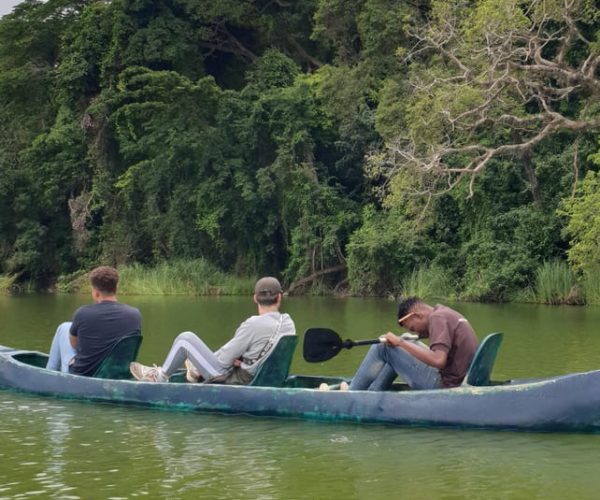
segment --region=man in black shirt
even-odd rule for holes
[[[116,269],[106,266],[102,266],[90,271],[91,294],[95,303],[81,307],[75,312],[72,322],[65,322],[58,327],[52,343],[47,368],[75,374],[89,376],[93,375],[101,363],[111,350],[117,341],[124,337],[141,334],[141,315],[138,309],[118,302],[116,295],[117,290],[118,276]]]

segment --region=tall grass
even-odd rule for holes
[[[179,260],[161,263],[153,267],[148,267],[137,264],[118,267],[120,279],[118,288],[119,294],[130,295],[245,295],[253,292],[255,281],[254,277],[237,277],[229,275],[221,271],[203,259]],[[76,292],[87,292],[89,288],[88,273],[81,271],[70,275],[60,276],[56,287],[57,291],[69,293]]]
[[[450,280],[446,271],[438,266],[433,266],[423,265],[413,269],[409,276],[405,278],[401,291],[403,296],[417,296],[423,299],[442,298],[446,298],[450,296],[453,291],[450,285]]]
[[[539,267],[536,273],[535,284],[532,297],[535,302],[554,305],[563,304],[578,304],[583,302],[582,292],[578,287],[575,275],[566,262],[559,260],[553,260],[544,263]]]
[[[119,268],[120,279],[119,290],[121,294],[165,295],[240,295],[252,293],[255,280],[254,278],[240,278],[225,274],[203,259],[181,260],[161,263],[154,267],[149,268],[136,264]]]
[[[600,305],[600,268],[596,268],[595,270],[585,272],[583,280],[583,287],[587,304]]]

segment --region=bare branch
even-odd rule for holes
[[[498,157],[516,157],[528,164],[535,147],[559,131],[569,131],[576,136],[584,131],[600,129],[600,117],[588,115],[591,104],[600,101],[600,82],[597,74],[600,63],[600,56],[583,34],[583,21],[580,15],[582,0],[565,0],[560,14],[544,12],[544,2],[532,0],[522,12],[530,21],[528,26],[507,27],[505,23],[490,23],[478,46],[464,36],[459,20],[453,18],[441,20],[412,35],[417,42],[406,59],[423,58],[430,54],[440,54],[447,66],[439,65],[431,72],[422,69],[409,80],[415,100],[424,99],[433,112],[408,124],[407,131],[386,147],[387,156],[385,174],[391,177],[406,170],[422,184],[414,190],[421,194],[447,192],[469,176],[469,191],[472,196],[475,177]],[[575,98],[584,104],[564,115],[562,103]],[[533,195],[537,184],[534,170],[530,168],[526,171]]]
[[[225,34],[229,40],[238,51],[241,54],[245,56],[252,61],[256,61],[259,57],[247,48],[232,34],[224,23],[222,25],[222,29]]]
[[[323,66],[323,63],[317,59],[306,52],[306,51],[295,38],[292,34],[287,37],[288,42],[291,44],[301,57],[305,60],[312,66],[315,68],[319,68]]]
[[[209,50],[203,55],[209,56],[216,52],[224,52],[239,55],[253,62],[258,59],[258,56],[240,42],[229,30],[225,22],[218,22],[206,28],[211,31],[211,34],[206,41],[205,40],[198,45]]]

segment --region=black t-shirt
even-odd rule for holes
[[[141,334],[141,315],[138,309],[115,301],[105,301],[81,307],[75,312],[70,330],[70,333],[78,338],[77,353],[70,368],[71,373],[82,375],[92,375],[117,341],[123,337]]]

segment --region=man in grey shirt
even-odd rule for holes
[[[295,335],[295,325],[290,316],[279,312],[282,299],[282,289],[278,279],[271,277],[264,277],[257,281],[253,298],[258,308],[258,315],[251,316],[238,327],[233,338],[214,353],[198,336],[191,332],[185,332],[177,336],[162,366],[149,367],[135,362],[130,365],[131,372],[136,379],[145,381],[166,382],[175,371],[185,365],[187,369],[187,378],[189,382],[201,379],[208,381],[216,381],[227,384],[245,385],[252,380],[258,369],[268,356],[280,337],[286,335]]]

